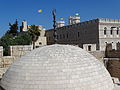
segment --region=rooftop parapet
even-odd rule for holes
[[[78,16],[70,16],[69,19],[69,25],[80,23],[80,17]]]
[[[120,23],[120,19],[109,19],[105,18],[107,19],[99,19],[99,22],[108,23],[106,22],[111,23]]]
[[[56,21],[57,28],[62,27],[66,24],[65,23],[64,21]]]

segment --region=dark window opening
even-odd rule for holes
[[[107,28],[105,26],[104,31],[104,35],[106,35]]]
[[[104,30],[104,35],[106,35],[106,30]]]
[[[91,51],[91,46],[89,44],[88,49],[88,51]]]
[[[65,35],[63,33],[63,38],[65,38]]]
[[[68,35],[67,33],[67,37],[68,39]]]
[[[62,39],[62,35],[60,33],[60,39]]]
[[[110,30],[110,34],[112,35],[113,34],[113,30]]]
[[[117,36],[119,34],[119,30],[117,30]]]
[[[78,31],[78,36],[79,38],[80,34]]]
[[[40,45],[43,43],[39,42],[39,46]]]

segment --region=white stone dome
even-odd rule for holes
[[[111,78],[109,74],[103,65],[94,57],[87,52],[82,49],[81,48],[69,45],[60,45],[54,44],[56,45],[51,45],[38,48],[32,51],[21,57],[21,59],[12,64],[12,65],[7,71],[4,75],[0,83],[2,87],[6,90],[113,90],[113,84]]]

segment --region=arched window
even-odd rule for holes
[[[104,35],[106,35],[107,28],[105,26],[104,31]]]
[[[68,32],[67,34],[67,39],[68,37]]]
[[[78,31],[78,36],[79,38],[80,34]]]
[[[63,38],[64,40],[65,36],[63,33]]]
[[[116,33],[118,36],[119,32],[119,27],[117,27],[117,31]]]
[[[42,45],[41,41],[40,43],[39,41],[39,45]]]
[[[111,36],[113,34],[113,30],[111,28],[110,32]]]
[[[111,27],[110,33],[112,36],[113,32],[113,30],[117,27]]]
[[[60,39],[62,39],[62,35],[60,33]]]

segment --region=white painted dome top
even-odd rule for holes
[[[54,44],[56,45],[51,45],[38,48],[30,52],[23,56],[18,60],[14,63],[12,65],[7,71],[4,75],[1,81],[1,86],[6,90],[113,90],[113,84],[111,78],[109,74],[103,65],[94,57],[87,52],[82,49],[81,48],[69,45],[62,45]]]

